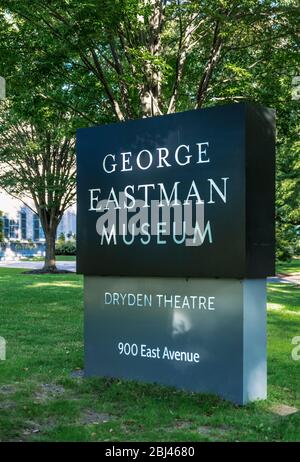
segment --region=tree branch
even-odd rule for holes
[[[222,40],[220,36],[220,22],[218,19],[215,24],[213,39],[212,46],[209,58],[204,70],[198,89],[197,93],[196,108],[200,108],[203,103],[207,89],[215,67],[219,60],[222,46]]]

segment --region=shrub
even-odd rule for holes
[[[59,236],[57,241],[58,243],[62,243],[66,241],[65,236],[63,232],[61,232]]]
[[[276,256],[277,260],[281,261],[285,261],[290,260],[293,256],[298,254],[299,250],[299,237],[297,234],[297,227],[285,224],[281,224],[281,226],[277,226],[276,235]]]
[[[74,240],[69,240],[69,241],[62,242],[64,241],[58,241],[56,245],[56,255],[76,255],[76,241]]]

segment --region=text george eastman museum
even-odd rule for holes
[[[201,245],[206,238],[212,244],[213,236],[211,224],[209,220],[201,227],[198,219],[193,230],[188,220],[192,218],[192,213],[188,206],[194,204],[200,206],[205,204],[212,205],[219,201],[226,204],[227,200],[227,183],[230,179],[229,177],[215,178],[208,178],[204,181],[198,182],[196,177],[190,179],[189,183],[181,181],[175,181],[170,185],[166,186],[163,182],[140,184],[126,184],[121,191],[112,186],[107,190],[100,188],[93,188],[89,190],[90,196],[89,212],[121,211],[136,212],[136,220],[131,222],[131,227],[127,227],[123,220],[118,220],[121,225],[118,234],[116,227],[116,219],[115,215],[109,232],[100,224],[108,219],[110,214],[104,215],[99,221],[98,227],[102,228],[100,244],[117,244],[117,234],[121,237],[126,244],[132,244],[135,236],[140,231],[140,242],[145,245],[149,244],[152,235],[154,236],[158,244],[167,244],[162,235],[172,235],[174,243],[179,244],[187,243],[185,236],[193,236],[191,244]],[[179,167],[184,168],[191,165],[207,164],[214,161],[210,158],[209,149],[209,141],[195,143],[195,145],[181,144],[171,153],[166,147],[158,147],[154,153],[146,149],[141,149],[136,155],[129,151],[115,154],[107,154],[99,166],[105,174],[111,175],[141,170],[171,168],[175,164]],[[170,230],[168,226],[168,220],[162,221],[151,219],[151,212],[157,208],[177,207],[180,214],[180,220],[174,220]],[[151,209],[145,211],[141,213],[139,209]],[[184,219],[181,218],[184,212]]]

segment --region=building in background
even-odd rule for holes
[[[0,191],[0,209],[3,213],[3,230],[4,238],[6,242],[14,241],[44,243],[45,239],[44,233],[38,215],[33,212],[30,208],[25,206],[20,201],[11,198]],[[57,231],[57,238],[63,234],[66,240],[68,240],[75,237],[76,231],[76,212],[75,208],[69,208],[63,216]]]

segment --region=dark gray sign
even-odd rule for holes
[[[258,106],[246,104],[239,104],[193,111],[79,130],[77,138],[78,166],[78,244],[77,271],[86,275],[204,277],[258,278],[274,274],[274,111]]]
[[[87,376],[106,376],[133,379],[150,382],[157,382],[189,390],[216,393],[239,404],[243,404],[254,399],[266,397],[266,322],[265,315],[266,293],[264,280],[223,280],[203,279],[143,278],[93,277],[87,276],[85,281],[85,371]]]
[[[89,376],[111,376],[166,384],[189,390],[214,393],[240,404],[266,396],[266,302],[265,277],[274,273],[274,170],[275,161],[274,115],[272,110],[249,104],[237,104],[79,130],[77,143],[78,175],[77,270],[84,275],[85,319],[85,374]]]

